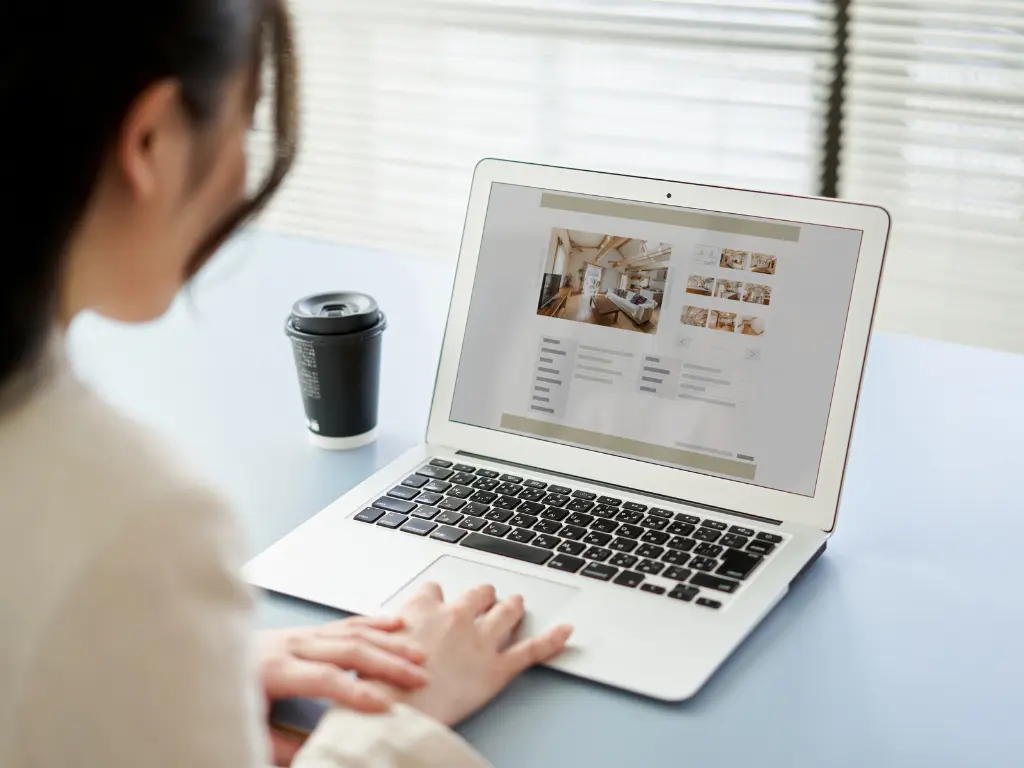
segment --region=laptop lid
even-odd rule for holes
[[[427,436],[427,442],[523,465],[824,530],[834,529],[863,367],[890,226],[889,215],[879,207],[485,159],[475,171]]]

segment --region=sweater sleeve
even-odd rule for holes
[[[31,681],[19,708],[19,764],[50,768],[84,764],[109,768],[253,768],[269,764],[268,742],[250,635],[251,594],[238,575],[243,556],[232,515],[213,496],[199,489],[176,489],[141,500],[131,521],[66,589],[64,598],[31,649]],[[451,731],[406,709],[376,718],[340,711],[332,712],[310,740],[298,768],[387,768],[426,765],[479,766],[472,753]],[[441,756],[423,763],[424,755]]]

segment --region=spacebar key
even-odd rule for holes
[[[476,550],[487,552],[543,566],[555,553],[544,549],[476,533],[471,533],[462,540],[461,546]]]

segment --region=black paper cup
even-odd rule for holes
[[[335,450],[349,450],[372,443],[376,438],[378,415],[380,364],[383,333],[387,325],[386,318],[372,297],[359,293],[340,292],[314,295],[296,302],[286,324],[286,333],[292,344],[311,442],[320,447]]]

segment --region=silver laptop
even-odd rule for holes
[[[528,609],[523,634],[568,622],[576,627],[569,651],[550,666],[567,673],[663,700],[691,698],[824,550],[836,523],[846,461],[890,225],[889,215],[879,207],[491,160],[485,160],[475,173],[426,439],[249,563],[246,577],[258,587],[356,613],[392,612],[423,582],[436,581],[449,596],[488,582],[502,595],[523,594]]]

